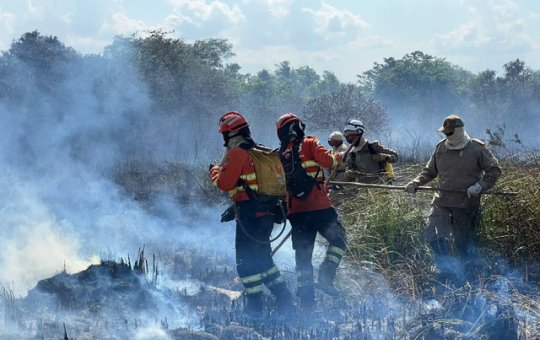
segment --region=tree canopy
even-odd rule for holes
[[[118,123],[119,114],[124,119],[112,135],[119,136],[121,130],[136,139],[137,135],[146,137],[145,147],[158,148],[154,144],[168,145],[172,148],[184,141],[178,136],[180,131],[206,131],[205,140],[198,143],[215,142],[219,137],[215,128],[218,115],[231,110],[241,111],[252,122],[253,130],[262,132],[269,139],[275,139],[273,126],[278,117],[286,112],[301,114],[310,128],[319,131],[340,130],[349,118],[360,118],[373,131],[392,130],[398,121],[414,118],[420,122],[439,121],[447,114],[460,113],[475,117],[479,121],[490,124],[487,128],[506,123],[509,130],[516,130],[516,122],[538,123],[540,102],[540,71],[530,69],[520,58],[504,64],[502,75],[490,69],[475,74],[445,60],[419,51],[408,53],[401,58],[389,57],[375,63],[371,69],[360,75],[357,84],[344,84],[330,71],[319,73],[309,66],[294,67],[286,60],[276,65],[274,69],[264,69],[253,74],[243,73],[240,65],[230,61],[234,54],[232,45],[224,39],[207,39],[189,43],[163,30],[154,30],[142,36],[116,37],[102,54],[82,55],[53,36],[43,35],[37,31],[25,33],[0,55],[0,99],[3,106],[20,115],[37,115],[62,120],[81,110],[100,119],[105,124],[107,119]]]

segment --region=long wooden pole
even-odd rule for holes
[[[372,184],[356,182],[331,181],[330,181],[328,182],[331,184],[340,185],[347,186],[347,185],[351,186],[355,186],[365,188],[371,188],[393,190],[404,190],[406,186],[389,185],[379,184]],[[425,186],[420,186],[416,188],[419,191],[436,191],[454,193],[465,193],[468,191],[437,188]],[[482,192],[481,194],[499,195],[506,196],[515,196],[519,193],[515,192],[502,192],[488,191],[486,192]]]

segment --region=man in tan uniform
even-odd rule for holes
[[[347,141],[354,145],[346,160],[347,165],[346,174],[347,181],[352,181],[364,183],[375,183],[388,182],[394,174],[390,175],[386,172],[387,167],[387,163],[395,163],[398,159],[398,154],[393,150],[385,147],[377,141],[369,142],[364,136],[365,129],[363,123],[358,120],[352,120],[344,127],[344,134]]]
[[[335,131],[330,134],[328,141],[328,144],[331,146],[332,150],[331,149],[332,154],[343,153],[347,151],[348,146],[344,142],[344,138],[343,134],[339,131]],[[334,180],[339,181],[346,181],[345,172],[347,164],[343,162],[338,165],[334,179]],[[330,176],[331,170],[324,169],[329,173],[325,174]]]
[[[446,260],[450,257],[468,261],[467,255],[474,256],[477,246],[477,230],[479,218],[480,202],[480,194],[493,186],[502,172],[498,162],[493,155],[482,141],[470,138],[464,129],[464,122],[458,115],[451,115],[446,117],[439,131],[445,134],[446,138],[437,144],[435,150],[427,164],[419,175],[406,185],[405,192],[414,193],[418,187],[426,184],[439,176],[439,188],[459,191],[461,192],[435,192],[426,230],[427,239],[436,256],[436,262],[442,272],[446,269],[453,271],[452,275],[459,281],[465,279],[464,274],[473,274],[469,272],[456,272],[455,263]]]

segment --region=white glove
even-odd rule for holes
[[[481,184],[477,182],[478,183],[476,183],[468,188],[467,190],[467,194],[470,199],[473,196],[480,196],[478,195],[482,192],[483,188]]]
[[[418,185],[419,184],[411,180],[405,187],[405,192],[412,194],[416,192]]]

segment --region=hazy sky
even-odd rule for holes
[[[226,38],[234,45],[234,61],[240,63],[243,72],[255,72],[263,68],[271,69],[283,60],[289,60],[293,67],[308,65],[320,72],[327,70],[335,72],[342,81],[354,81],[357,75],[371,68],[374,63],[390,56],[400,58],[406,53],[418,50],[437,56],[476,72],[489,68],[501,73],[503,63],[519,58],[535,69],[540,69],[540,0],[513,1],[509,0],[389,0],[366,1],[356,0],[245,0],[241,1],[215,0],[0,0],[0,50],[7,50],[11,42],[23,33],[37,29],[44,34],[58,36],[61,41],[83,53],[100,53],[112,40],[115,35],[129,35],[133,33],[158,28],[174,31],[174,36],[190,41],[208,38]]]

